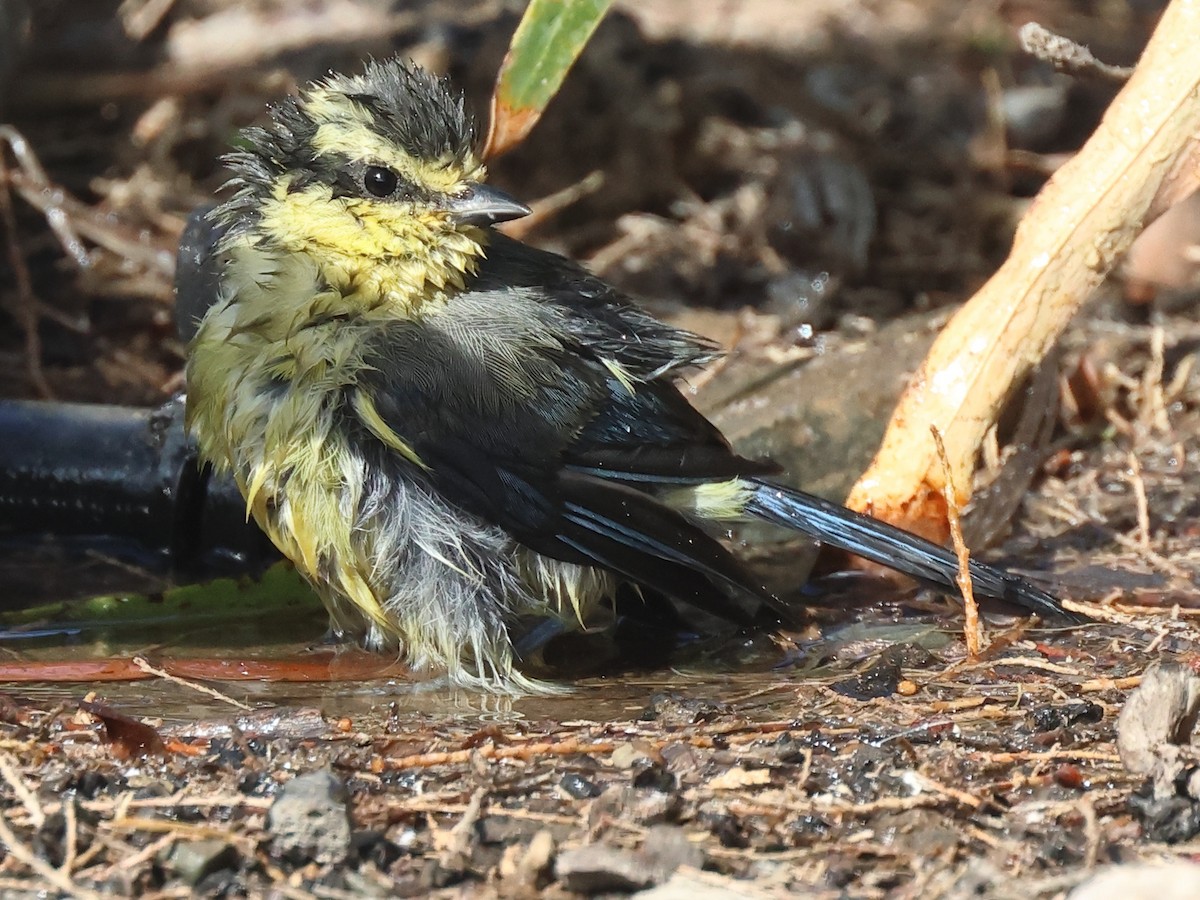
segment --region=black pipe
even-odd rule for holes
[[[160,590],[173,584],[259,571],[279,557],[264,535],[246,517],[244,503],[230,478],[215,478],[198,465],[195,447],[188,439],[183,424],[184,402],[178,397],[156,410],[96,405],[0,401],[0,585],[0,609],[119,590],[142,592]]]

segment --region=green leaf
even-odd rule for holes
[[[558,91],[566,75],[609,7],[611,0],[531,0],[512,40],[509,51],[501,67],[493,97],[489,132],[484,157],[491,158],[506,152],[521,142],[540,118],[545,108]]]

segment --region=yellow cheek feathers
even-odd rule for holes
[[[397,305],[407,314],[415,313],[422,303],[436,298],[441,292],[461,290],[484,250],[482,230],[461,231],[453,227],[441,212],[400,203],[376,202],[358,198],[334,198],[328,185],[312,185],[293,192],[282,182],[263,205],[257,232],[282,253],[306,253],[312,258],[325,281],[341,295],[364,310],[380,304]]]

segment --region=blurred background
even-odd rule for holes
[[[651,4],[617,1],[528,142],[492,166],[493,180],[535,207],[536,216],[517,225],[526,240],[573,255],[666,315],[733,345],[753,334],[778,352],[805,355],[833,335],[867,333],[896,316],[955,303],[970,295],[1002,259],[1027,199],[1093,129],[1117,85],[1060,75],[1020,51],[1015,30],[1032,19],[1087,45],[1106,63],[1133,64],[1153,25],[1159,4],[1148,0],[805,0],[660,0]],[[156,405],[178,388],[184,349],[175,338],[171,314],[174,247],[189,209],[211,197],[224,179],[218,159],[241,127],[261,119],[265,104],[331,69],[352,71],[368,56],[404,55],[455,79],[479,114],[483,131],[492,83],[524,4],[517,2],[464,2],[140,0],[78,4],[55,0],[0,0],[0,122],[5,122],[0,227],[0,395]],[[1166,252],[1179,272],[1147,267],[1176,286],[1187,284],[1194,267],[1174,244]]]

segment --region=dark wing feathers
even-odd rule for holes
[[[775,464],[751,461],[734,454],[720,431],[692,406],[668,380],[656,380],[640,386],[633,395],[622,385],[611,386],[608,402],[584,428],[575,442],[564,451],[563,463],[571,468],[633,483],[660,483],[693,484],[745,475],[766,475],[778,471]]]
[[[652,320],[598,280],[562,258],[497,238],[471,290],[454,297],[446,310],[419,320],[397,323],[376,349],[360,385],[369,391],[382,418],[418,453],[440,493],[467,511],[501,527],[534,552],[569,562],[597,565],[731,621],[745,623],[750,617],[739,601],[752,597],[773,603],[721,543],[653,496],[654,487],[764,473],[771,468],[737,457],[716,428],[690,406],[670,381],[670,373],[713,357],[712,348],[701,339]],[[605,362],[617,364],[636,381],[632,393]]]

